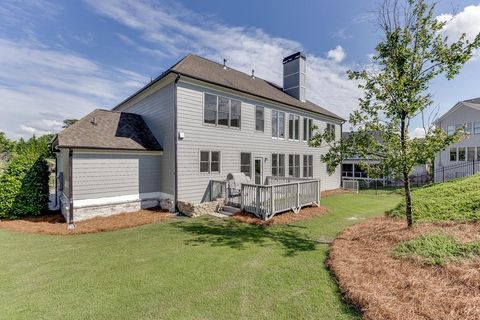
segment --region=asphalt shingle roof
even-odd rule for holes
[[[162,148],[141,116],[137,114],[96,109],[92,112],[58,134],[53,144],[58,147],[87,148],[100,149],[140,150],[162,151]]]

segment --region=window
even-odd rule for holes
[[[451,125],[450,125],[448,126],[447,127],[447,135],[449,135],[449,136],[454,134],[455,132],[455,126]]]
[[[462,148],[458,148],[458,161],[465,161],[466,158],[465,149],[464,147],[460,147]]]
[[[289,157],[289,176],[294,177],[300,177],[300,155],[296,155],[290,154]]]
[[[292,140],[299,140],[299,135],[300,127],[299,129],[300,121],[300,117],[296,115],[290,114],[289,115],[289,139]]]
[[[209,94],[205,94],[204,111],[204,123],[212,124],[216,125],[217,111],[217,96]]]
[[[473,133],[476,134],[480,134],[480,122],[474,122],[473,125]]]
[[[480,147],[477,147],[477,153],[476,160],[480,161]]]
[[[276,110],[272,110],[272,137],[275,138],[279,138],[283,139],[285,136],[285,113]]]
[[[258,106],[256,106],[255,113],[255,127],[257,131],[265,132],[264,131],[264,107]]]
[[[272,154],[272,176],[285,176],[285,155],[283,154]]]
[[[332,134],[334,139],[335,139],[335,124],[333,124],[327,123],[327,129],[326,127],[327,132],[331,133]]]
[[[450,148],[450,161],[457,161],[457,149],[455,148]]]
[[[216,151],[200,151],[200,172],[203,173],[219,173],[220,171],[220,152]]]
[[[466,123],[465,126],[465,134],[466,134],[470,135],[472,132],[472,123]]]
[[[475,159],[475,147],[468,147],[467,150],[467,160],[470,161],[474,161]]]
[[[204,123],[209,124],[221,126],[230,127],[240,128],[241,120],[241,101],[237,100],[205,93],[204,104]]]
[[[231,113],[230,123],[230,127],[240,128],[241,120],[241,101],[237,100],[231,99],[231,110],[230,115]]]
[[[303,118],[303,141],[308,141],[312,138],[313,134],[313,119],[305,118]]]
[[[313,177],[313,155],[303,155],[303,177]]]
[[[241,153],[240,156],[240,172],[244,173],[247,176],[251,178],[252,178],[252,174],[251,167],[252,169],[251,162],[251,153]]]

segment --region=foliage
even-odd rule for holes
[[[53,138],[53,134],[45,134],[37,138],[34,134],[30,139],[26,141],[22,138],[17,142],[15,146],[14,151],[21,154],[24,150],[30,149],[34,150],[40,155],[46,158],[54,157],[50,147],[50,143]]]
[[[480,173],[473,176],[421,188],[412,191],[413,207],[412,213],[415,221],[480,221]],[[391,216],[401,217],[405,211],[405,203],[400,203],[396,208],[388,213]]]
[[[436,265],[440,265],[446,262],[469,258],[480,255],[480,241],[474,241],[464,244],[459,242],[455,237],[444,234],[430,234],[418,236],[408,241],[401,243],[395,247],[393,253],[396,258],[415,258],[419,259],[427,264]]]
[[[13,218],[30,215],[36,215],[40,214],[48,209],[49,186],[48,188],[49,176],[48,167],[44,155],[33,145],[29,145],[21,149],[21,151],[14,154],[8,163],[7,167],[0,178],[0,217]]]
[[[418,116],[422,116],[425,109],[433,104],[432,95],[427,91],[431,82],[437,75],[444,75],[451,80],[472,56],[472,51],[480,46],[480,33],[472,43],[467,40],[465,34],[455,41],[447,38],[441,32],[446,23],[437,20],[434,15],[435,4],[428,5],[425,0],[385,0],[379,11],[379,22],[385,38],[377,45],[371,66],[362,71],[349,71],[349,78],[360,82],[359,86],[364,92],[364,97],[359,99],[359,108],[350,115],[349,121],[357,130],[340,141],[336,141],[328,131],[317,133],[309,143],[313,146],[320,146],[325,142],[330,145],[330,151],[322,157],[322,161],[326,162],[330,173],[346,158],[356,155],[363,159],[376,160],[380,165],[369,165],[365,162],[361,164],[372,173],[403,179],[405,183],[405,208],[409,225],[412,224],[411,215],[409,177],[416,165],[430,162],[437,153],[458,140],[464,132],[461,128],[453,135],[449,136],[440,128],[430,126],[426,132],[426,136],[421,139],[409,137],[409,125],[411,120]]]
[[[69,127],[78,121],[77,119],[66,119],[64,120],[63,121],[63,125],[62,127],[64,128],[68,128]]]

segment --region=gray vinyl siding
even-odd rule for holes
[[[463,105],[455,111],[445,117],[439,124],[442,129],[446,131],[448,126],[452,125],[475,122],[480,122],[480,111],[467,106]],[[480,147],[480,134],[474,135],[472,129],[472,134],[470,137],[448,147],[437,155],[435,163],[437,167],[447,166],[460,163],[457,161],[451,163],[449,156],[449,148],[468,147]]]
[[[60,149],[59,153],[57,153],[58,174],[62,173],[63,175],[63,190],[58,190],[62,193],[68,198],[69,196],[70,179],[69,164],[69,150],[67,149]]]
[[[160,161],[160,173],[162,178],[160,182],[160,191],[170,195],[174,195],[175,185],[175,163],[174,106],[174,85],[173,82],[168,85],[145,97],[141,96],[131,103],[125,108],[122,107],[122,111],[141,115],[160,144],[163,148],[163,154]]]
[[[245,96],[229,94],[182,81],[178,81],[177,89],[178,131],[185,133],[185,138],[178,141],[178,200],[200,202],[211,179],[224,179],[229,172],[240,172],[240,152],[251,152],[253,158],[258,157],[264,158],[264,177],[271,175],[271,157],[272,153],[286,154],[286,171],[288,175],[288,154],[299,154],[301,158],[300,172],[303,173],[303,155],[313,155],[314,161],[313,177],[321,179],[322,190],[340,188],[340,172],[339,168],[331,177],[327,174],[326,165],[320,161],[321,154],[326,152],[329,148],[312,148],[302,141],[303,135],[303,117],[312,118],[320,130],[326,129],[326,122],[336,123],[336,136],[340,137],[340,123],[332,120],[328,120],[316,114],[296,109],[283,107],[253,100]],[[241,129],[214,127],[203,124],[203,102],[204,92],[207,92],[237,99],[242,100],[241,115]],[[200,150],[221,152],[221,172],[217,174],[208,174],[200,173],[199,164]],[[286,140],[272,139],[271,126],[271,108],[286,112]],[[300,116],[300,141],[288,141],[288,112]],[[264,132],[256,132],[255,127],[255,105],[260,105],[264,107],[265,113]]]
[[[74,154],[73,157],[73,200],[94,199],[99,198],[131,195],[155,192],[160,192],[161,170],[161,155],[133,154]]]

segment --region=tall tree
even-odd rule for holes
[[[330,145],[330,150],[321,160],[327,163],[330,173],[347,157],[357,155],[364,159],[375,160],[381,164],[377,166],[368,165],[365,161],[362,165],[375,174],[385,174],[402,179],[404,183],[407,225],[413,225],[410,183],[410,175],[417,164],[423,164],[434,158],[436,153],[462,137],[462,128],[449,137],[443,130],[430,124],[426,129],[425,139],[410,138],[409,133],[410,120],[418,116],[422,116],[424,111],[434,103],[428,89],[431,81],[440,74],[451,80],[472,56],[472,52],[480,46],[480,33],[472,42],[468,41],[465,34],[453,41],[442,34],[442,30],[446,23],[436,19],[434,15],[435,4],[429,4],[424,0],[384,0],[379,9],[378,16],[379,25],[385,37],[377,46],[371,66],[361,71],[349,71],[350,79],[359,81],[359,86],[364,92],[364,96],[359,99],[359,109],[350,114],[349,121],[357,130],[339,142],[335,142],[332,133],[327,131],[317,133],[310,142],[312,146]]]
[[[69,127],[78,121],[77,119],[65,119],[64,121],[63,119],[63,124],[62,128],[67,128]]]

